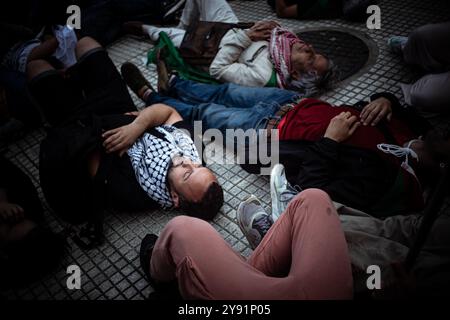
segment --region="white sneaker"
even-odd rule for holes
[[[270,189],[272,204],[272,220],[275,222],[285,210],[287,206],[292,199],[299,191],[292,187],[287,180],[285,174],[285,167],[281,164],[276,164],[273,168],[271,172],[270,181]]]
[[[172,15],[181,10],[183,5],[185,4],[186,0],[181,0],[177,1],[172,1],[174,2],[166,6],[165,11],[166,9],[166,13],[165,13],[163,18],[165,19]]]

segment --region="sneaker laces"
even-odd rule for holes
[[[389,144],[378,144],[377,147],[379,150],[385,153],[393,155],[400,158],[401,157],[406,157],[405,162],[408,163],[408,156],[410,156],[416,160],[419,161],[419,159],[417,153],[409,147],[417,140],[412,140],[408,143],[407,147],[401,147],[397,145]]]
[[[265,214],[257,218],[253,221],[252,227],[258,231],[261,235],[261,239],[267,233],[273,224],[273,222],[270,216],[270,215]]]
[[[291,184],[287,183],[286,189],[281,192],[280,195],[280,201],[284,202],[288,202],[286,204],[295,196],[302,191],[302,188],[300,186],[296,185],[292,186]]]

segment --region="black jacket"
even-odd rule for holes
[[[372,151],[341,144],[327,138],[323,138],[316,142],[304,141],[279,141],[279,162],[285,166],[286,174],[288,181],[302,190],[310,188],[319,188],[328,193],[333,200],[361,210],[367,211],[383,194],[393,183],[398,170],[391,164],[385,161]],[[251,173],[259,173],[262,166],[258,164],[253,165],[243,164],[242,168]]]

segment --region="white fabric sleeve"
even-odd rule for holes
[[[210,75],[216,79],[225,82],[229,82],[241,85],[262,87],[266,85],[270,78],[273,69],[266,53],[261,54],[260,50],[254,53],[254,57],[248,61],[239,60],[242,54],[253,42],[247,35],[246,31],[241,29],[232,29],[224,36],[220,44],[218,53],[210,66]]]

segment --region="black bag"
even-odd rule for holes
[[[181,56],[187,64],[197,67],[207,72],[209,71],[209,67],[216,55],[221,41],[224,35],[232,28],[239,28],[243,29],[250,28],[254,23],[240,23],[234,24],[230,23],[214,22],[198,21],[195,23],[191,24],[188,28],[181,44],[179,50]]]

